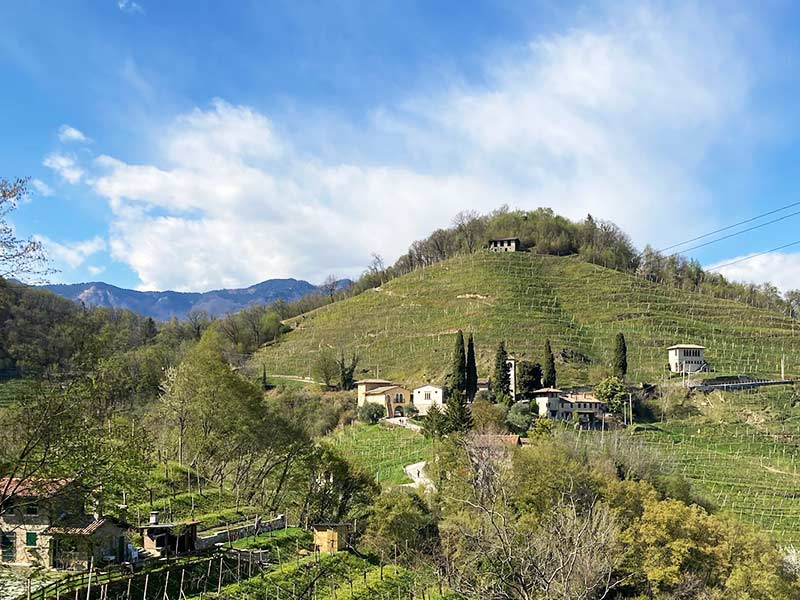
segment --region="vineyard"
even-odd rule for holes
[[[334,446],[349,460],[372,474],[378,482],[384,485],[392,485],[408,483],[409,481],[403,469],[405,465],[427,460],[431,449],[431,442],[420,434],[402,427],[356,424],[338,431],[325,438],[326,442]]]
[[[377,375],[410,384],[443,379],[457,329],[475,333],[479,376],[489,376],[496,344],[502,339],[515,357],[540,361],[544,339],[550,339],[557,356],[559,384],[583,384],[603,376],[610,361],[615,333],[624,332],[628,343],[629,378],[634,381],[660,382],[666,378],[666,348],[679,341],[707,345],[706,357],[718,374],[744,374],[771,378],[779,375],[781,359],[785,356],[787,377],[800,374],[800,343],[794,319],[739,303],[648,281],[572,258],[518,254],[480,253],[443,262],[401,277],[378,288],[290,320],[293,330],[272,346],[263,349],[252,359],[255,366],[265,364],[269,373],[312,377],[316,357],[327,348],[359,354],[360,375]]]

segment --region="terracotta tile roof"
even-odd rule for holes
[[[397,388],[406,389],[398,385],[388,385],[390,386],[385,386],[366,391],[365,395],[380,395]]]
[[[92,515],[68,520],[63,523],[52,525],[42,532],[48,534],[74,535],[81,536],[88,536],[93,534],[107,522],[106,518],[95,519]]]
[[[520,436],[516,435],[496,435],[484,434],[475,436],[475,443],[481,447],[489,447],[505,445],[516,446],[521,445]]]
[[[32,498],[45,498],[50,497],[58,493],[74,481],[71,479],[31,479],[11,478],[5,477],[0,480],[0,493],[4,493],[5,496],[12,496]]]

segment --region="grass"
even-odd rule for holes
[[[301,548],[308,550],[312,549],[313,538],[312,534],[300,528],[287,528],[273,531],[258,535],[240,539],[232,543],[235,548],[250,550],[262,550],[266,549],[271,551],[271,556],[277,557],[279,552],[282,557],[291,557]]]
[[[587,383],[610,365],[615,333],[622,331],[627,338],[630,380],[656,382],[665,379],[666,348],[677,342],[696,342],[708,346],[706,357],[719,374],[730,373],[776,377],[783,354],[787,359],[787,376],[800,375],[800,337],[795,335],[797,322],[776,313],[648,281],[571,258],[540,256],[524,253],[504,255],[481,253],[472,256],[455,258],[393,280],[384,286],[292,319],[293,330],[278,343],[263,349],[253,358],[253,365],[266,364],[268,373],[309,376],[322,349],[331,348],[358,352],[361,375],[376,374],[408,385],[443,381],[452,350],[454,335],[458,329],[475,333],[480,377],[489,376],[498,341],[505,340],[510,353],[520,358],[540,361],[544,340],[550,338],[556,354],[563,350],[574,357],[556,362],[561,385]]]
[[[21,379],[10,379],[8,380],[0,380],[0,407],[9,405],[15,402],[27,394],[33,394],[36,390],[37,382],[31,380]]]
[[[324,441],[336,447],[351,462],[372,473],[376,480],[384,486],[405,484],[410,482],[403,469],[407,465],[428,459],[431,451],[431,442],[421,434],[406,428],[380,425],[369,425],[358,423],[337,431],[326,437]]]

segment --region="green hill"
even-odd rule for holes
[[[610,362],[614,335],[622,330],[628,342],[629,377],[635,381],[660,381],[666,376],[666,348],[677,342],[699,343],[708,347],[706,357],[718,373],[740,373],[765,377],[778,377],[781,358],[785,354],[787,376],[800,375],[800,340],[795,332],[797,322],[770,311],[646,281],[631,275],[593,265],[574,258],[535,255],[481,253],[452,259],[390,281],[381,287],[291,319],[292,330],[277,343],[263,349],[253,357],[253,367],[265,364],[269,374],[311,376],[317,355],[327,348],[359,353],[359,375],[378,375],[410,384],[443,379],[457,329],[475,333],[480,377],[489,376],[496,344],[502,339],[515,357],[540,361],[545,338],[550,338],[557,358],[560,385],[584,383],[599,375]]]

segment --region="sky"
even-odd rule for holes
[[[328,275],[356,277],[378,252],[388,264],[435,228],[448,226],[458,211],[547,207],[574,220],[590,214],[619,224],[641,249],[647,243],[659,249],[800,200],[799,7],[788,1],[718,2],[413,1],[220,2],[131,0],[1,2],[0,64],[3,86],[0,116],[0,177],[31,176],[31,194],[11,216],[17,235],[40,239],[57,269],[53,282],[105,281],[122,287],[200,291],[249,285],[269,278],[294,277],[320,282]],[[779,222],[685,253],[711,269],[800,239],[800,205],[764,219],[788,216]],[[730,278],[761,283],[769,280],[782,289],[800,288],[800,244],[721,268]]]

